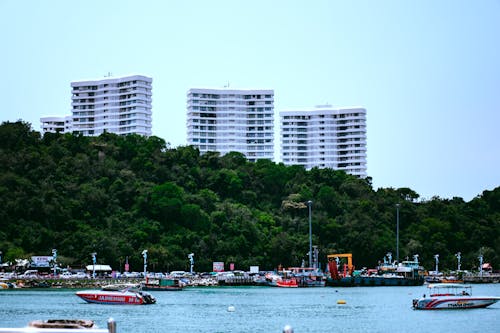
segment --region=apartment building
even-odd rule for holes
[[[120,135],[137,134],[148,136],[152,135],[152,78],[140,75],[133,75],[120,77],[107,77],[102,79],[71,82],[72,92],[72,133],[88,136],[97,136],[105,132],[115,133]]]
[[[281,143],[281,161],[286,165],[302,165],[308,170],[314,167],[343,170],[347,173],[364,178],[367,174],[366,160],[367,156],[366,141],[366,110],[362,108],[343,108],[335,109],[330,104],[307,109],[302,108],[280,111]]]
[[[215,89],[192,88],[187,93],[187,137],[188,145],[196,146],[201,152],[216,151],[223,155],[232,151],[243,153],[249,161],[255,161],[259,159],[267,159],[274,160],[274,90],[234,89],[225,88]]]
[[[60,134],[67,133],[72,133],[72,121],[71,116],[47,116],[45,117],[41,117],[40,120],[41,125],[42,133],[62,133]]]

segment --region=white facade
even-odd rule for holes
[[[72,121],[71,116],[48,116],[46,117],[41,117],[40,120],[41,125],[42,133],[48,133],[46,132],[55,133],[72,133]]]
[[[187,136],[188,144],[197,147],[201,152],[216,151],[223,155],[229,152],[234,151],[244,154],[249,161],[255,161],[259,159],[267,159],[274,160],[274,90],[231,89],[227,88],[211,89],[191,88],[187,94]]]
[[[367,174],[366,160],[367,156],[366,141],[366,110],[362,108],[345,108],[335,109],[328,105],[313,108],[288,110],[280,112],[281,130],[281,160],[286,165],[302,165],[308,170],[314,167],[342,170],[349,174],[365,178]]]
[[[79,81],[71,82],[72,92],[72,133],[88,136],[97,136],[105,132],[123,135],[134,133],[147,136],[151,136],[152,120],[152,78],[140,75],[128,76],[85,81]]]

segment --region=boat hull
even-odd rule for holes
[[[500,298],[490,297],[472,297],[435,297],[423,298],[416,300],[414,300],[413,305],[414,309],[419,310],[433,310],[456,309],[463,309],[484,308],[493,304],[497,302]]]
[[[326,281],[324,280],[302,280],[300,281],[299,282],[299,287],[325,287],[326,285]]]
[[[288,279],[284,280],[279,280],[276,282],[276,286],[278,287],[287,288],[298,288],[298,284],[296,280],[294,279]]]
[[[326,286],[340,287],[363,286],[420,286],[424,284],[424,278],[414,278],[394,277],[372,276],[356,276],[354,277],[345,277],[338,279],[327,278]]]

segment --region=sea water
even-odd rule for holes
[[[426,290],[425,286],[415,287],[276,288],[270,287],[200,287],[186,288],[181,291],[164,291],[151,293],[157,298],[157,303],[152,305],[107,305],[86,303],[75,295],[76,290],[62,289],[33,290],[29,289],[0,290],[0,327],[24,327],[32,320],[61,319],[93,319],[99,327],[105,328],[108,319],[113,318],[117,323],[117,331],[121,333],[184,332],[281,332],[286,325],[290,325],[295,333],[312,332],[399,332],[476,332],[481,333],[500,332],[500,302],[484,309],[429,311],[417,311],[412,309],[412,299],[420,297]],[[473,286],[473,295],[500,296],[500,284],[489,284]]]

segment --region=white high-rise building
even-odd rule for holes
[[[152,132],[152,78],[140,75],[132,75],[121,77],[107,77],[102,79],[71,82],[72,92],[72,129],[73,133],[89,136],[97,136],[105,132],[115,133],[120,135],[135,134],[150,136]]]
[[[362,108],[344,108],[336,109],[328,105],[305,109],[301,108],[280,111],[281,131],[281,160],[286,165],[302,165],[308,170],[314,167],[343,170],[347,173],[364,178],[367,176],[366,120],[366,110]]]
[[[274,160],[274,90],[231,89],[227,88],[213,89],[192,88],[187,93],[187,137],[188,145],[196,146],[201,152],[216,151],[223,155],[229,152],[234,151],[244,154],[249,161],[255,161],[259,159],[267,159]]]

